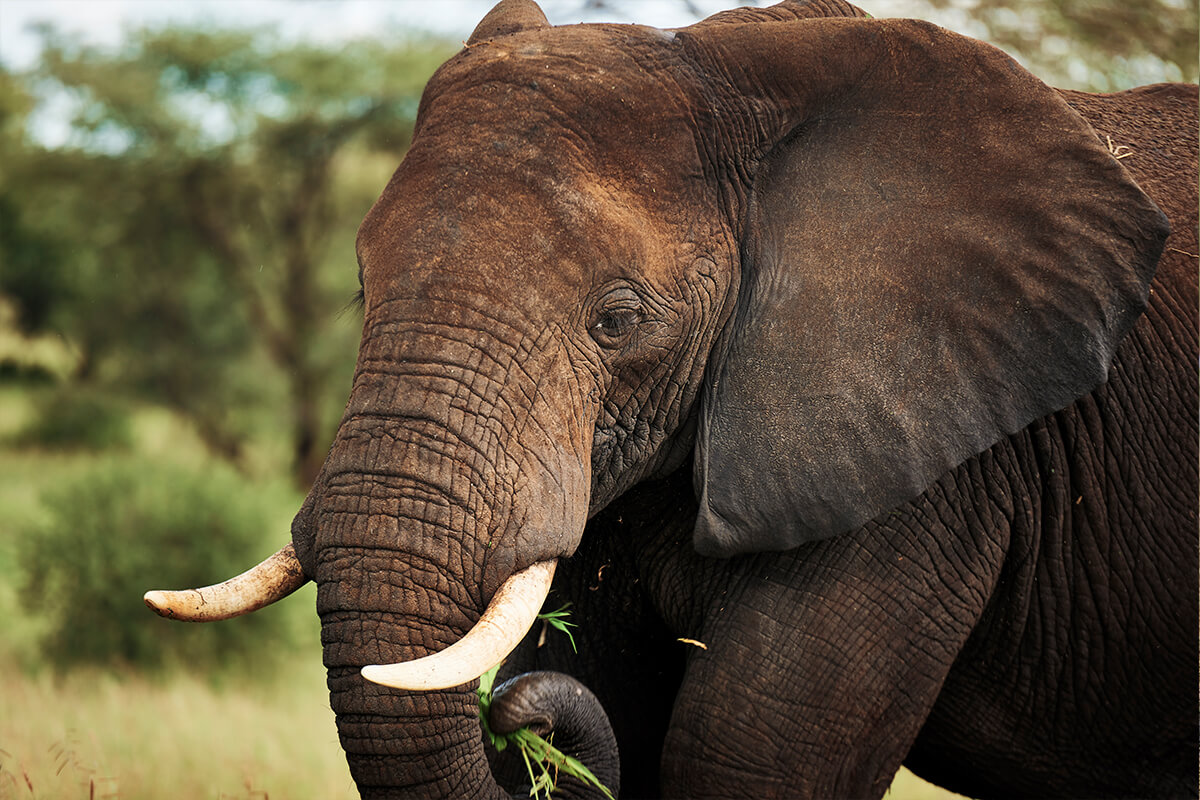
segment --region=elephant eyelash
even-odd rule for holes
[[[592,327],[591,332],[593,337],[602,345],[612,347],[619,344],[632,333],[641,320],[641,315],[638,308],[617,308],[603,313],[600,318]]]
[[[358,291],[353,294],[351,298],[343,308],[341,313],[344,314],[352,310],[361,313],[365,310],[365,292],[361,287]]]

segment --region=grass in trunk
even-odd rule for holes
[[[561,775],[571,775],[586,784],[596,786],[611,800],[613,796],[610,790],[601,784],[592,772],[578,760],[558,750],[552,743],[553,733],[548,741],[527,727],[508,734],[498,734],[491,730],[488,720],[492,699],[492,691],[499,664],[480,677],[478,692],[480,703],[480,719],[487,739],[499,753],[511,746],[516,747],[524,760],[531,784],[530,797],[549,799]]]
[[[511,746],[516,747],[524,760],[531,784],[530,797],[549,799],[556,786],[560,775],[571,775],[585,784],[596,786],[611,800],[613,796],[610,790],[601,783],[590,770],[577,759],[563,753],[552,745],[553,734],[547,740],[526,727],[508,734],[498,734],[491,730],[488,720],[495,678],[500,665],[498,664],[480,677],[478,691],[481,723],[487,739],[499,753]],[[564,606],[556,611],[541,614],[537,617],[551,627],[567,635],[574,651],[575,643],[570,628],[576,625],[566,620],[569,615],[568,606]]]

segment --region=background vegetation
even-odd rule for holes
[[[204,584],[238,571],[278,547],[333,434],[355,359],[360,314],[347,306],[357,286],[353,239],[357,224],[404,153],[425,79],[459,44],[426,38],[331,47],[283,45],[267,30],[167,29],[130,31],[119,48],[96,49],[45,28],[39,63],[22,73],[0,67],[0,617],[7,620],[0,650],[0,797],[90,797],[333,798],[354,796],[327,706],[311,586],[288,602],[219,627],[170,624],[148,614],[139,598],[145,588]],[[1145,81],[1196,78],[1196,7],[1188,2],[977,1],[968,7],[928,0],[927,15],[956,12],[1055,83],[1110,91]],[[904,775],[895,796],[932,798],[937,792]],[[69,131],[54,147],[39,132],[52,116]]]

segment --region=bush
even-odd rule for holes
[[[128,447],[132,440],[132,429],[127,408],[117,400],[90,391],[69,387],[65,387],[50,396],[39,409],[35,417],[17,436],[17,444],[55,449],[81,449],[93,451]]]
[[[142,604],[142,594],[150,588],[185,588],[206,585],[237,574],[269,554],[270,529],[278,526],[277,515],[254,488],[229,469],[212,465],[202,473],[140,459],[111,461],[69,484],[43,493],[44,518],[21,533],[19,558],[27,576],[20,600],[23,606],[44,616],[48,629],[41,641],[44,656],[59,669],[81,664],[139,668],[149,672],[186,662],[189,669],[243,664],[252,655],[256,664],[291,639],[289,621],[276,607],[226,622],[198,625],[160,619]]]

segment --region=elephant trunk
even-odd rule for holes
[[[492,777],[479,733],[477,696],[468,688],[432,693],[401,693],[363,681],[355,669],[329,669],[328,682],[341,741],[352,776],[363,799],[404,797],[439,798],[463,797],[502,798],[507,796]]]
[[[560,673],[540,671],[522,674],[495,688],[489,715],[489,724],[494,732],[506,735],[528,725],[534,732],[543,735],[553,732],[554,745],[563,752],[572,755],[587,767],[603,789],[563,774],[555,790],[555,797],[582,800],[618,796],[620,791],[620,758],[616,738],[602,705],[589,689],[571,676]]]
[[[331,581],[318,574],[318,602],[328,686],[340,739],[353,777],[363,798],[428,797],[506,798],[492,776],[483,748],[474,681],[435,691],[398,690],[367,681],[360,672],[370,663],[404,661],[436,653],[462,637],[472,625],[470,604],[462,587],[449,585],[442,576],[451,574],[449,567],[409,558],[410,569],[396,571],[396,553],[358,546],[334,547],[323,549],[319,573],[326,563],[339,574]],[[361,564],[359,569],[346,569],[348,563]]]
[[[462,291],[433,282],[409,298],[369,311],[354,387],[331,451],[292,532],[297,556],[318,587],[317,604],[331,701],[351,771],[364,797],[503,797],[488,766],[474,680],[495,663],[486,647],[472,655],[467,666],[431,680],[388,680],[396,672],[423,672],[429,661],[392,668],[455,648],[474,650],[477,637],[515,644],[540,608],[542,597],[526,601],[519,620],[494,630],[485,610],[510,579],[533,567],[545,592],[554,560],[573,553],[586,522],[590,490],[590,418],[578,418],[579,403],[557,402],[581,392],[560,349],[536,345],[541,334],[499,324]],[[427,321],[426,316],[441,307],[453,312],[455,326]],[[382,686],[363,677],[367,674],[406,688]],[[458,644],[484,618],[476,636]]]
[[[525,635],[545,599],[561,545],[541,532],[581,527],[586,511],[586,493],[505,492],[505,478],[485,484],[463,478],[467,457],[449,444],[462,440],[462,434],[435,427],[428,420],[359,418],[344,423],[311,510],[312,550],[306,558],[318,587],[317,601],[331,701],[351,772],[364,797],[505,797],[489,769],[480,725],[476,678],[501,660]],[[401,449],[380,447],[380,439],[405,442]]]

